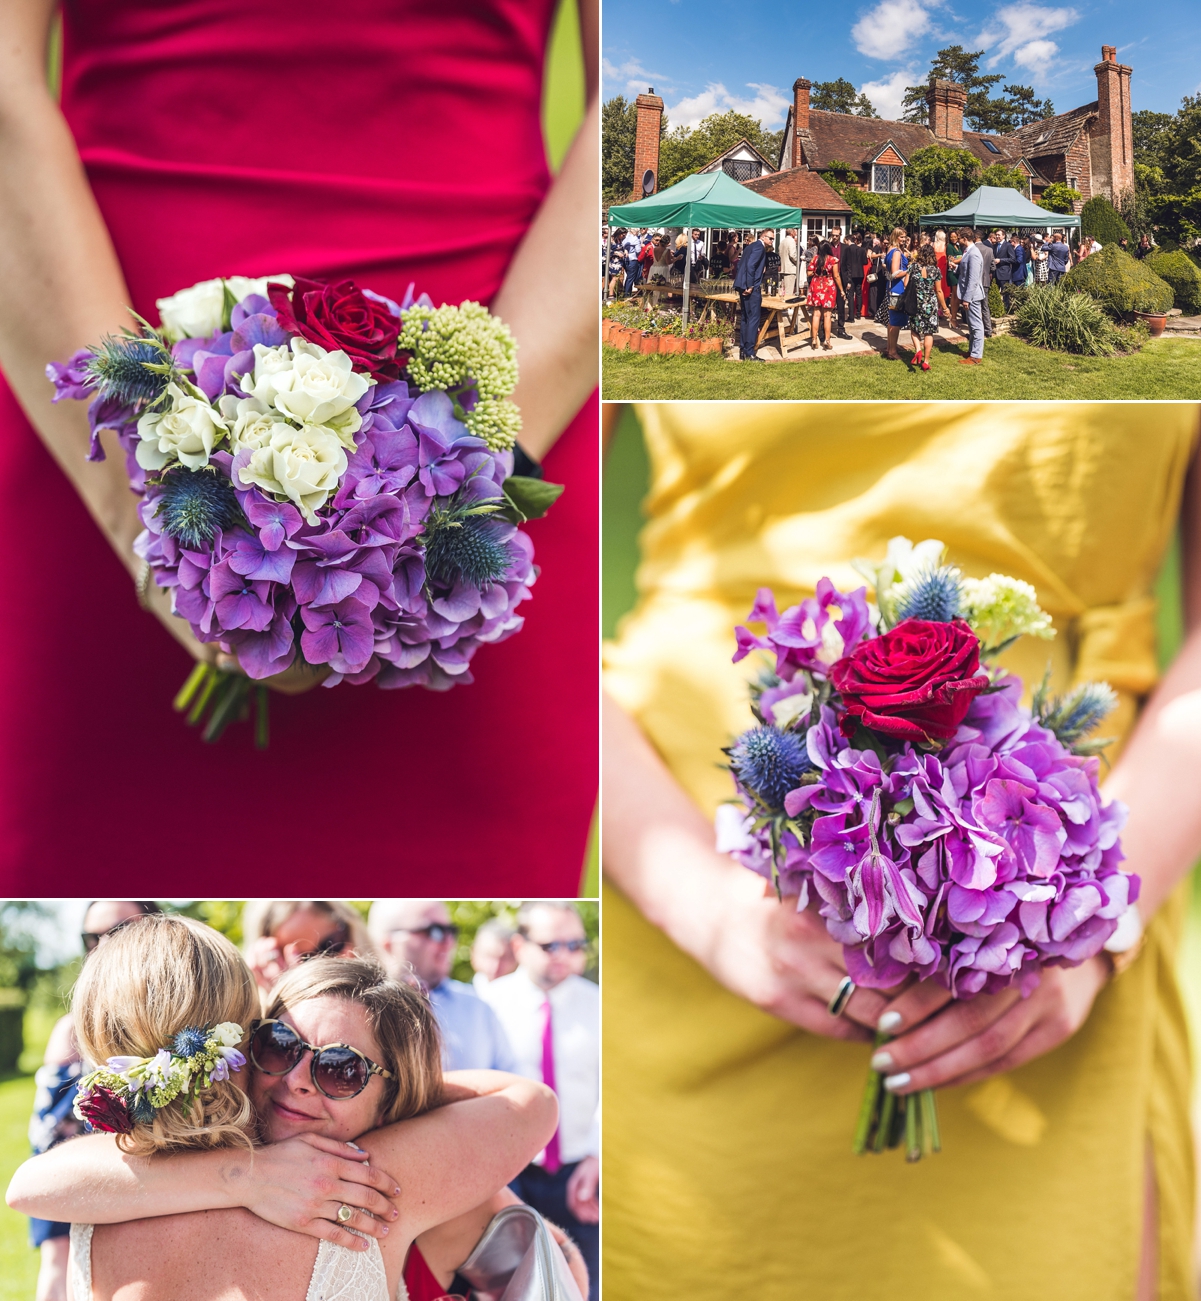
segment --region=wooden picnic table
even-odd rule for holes
[[[803,297],[795,301],[786,300],[782,297],[764,295],[760,303],[764,314],[757,339],[756,348],[760,347],[767,336],[774,331],[782,356],[785,350],[786,326],[790,327],[786,333],[794,337],[800,333],[800,323],[805,305]],[[705,305],[696,320],[701,325],[713,315],[713,308],[716,303],[740,304],[740,295],[734,290],[708,290],[692,285],[690,289],[690,296],[704,301]],[[648,292],[682,294],[682,286],[668,285],[646,286]]]

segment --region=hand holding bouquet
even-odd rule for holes
[[[98,434],[112,428],[124,452],[144,531],[134,544],[146,577],[171,593],[173,612],[188,621],[196,637],[236,656],[245,676],[199,664],[175,702],[195,723],[210,711],[205,737],[214,741],[228,722],[248,711],[251,686],[300,663],[324,675],[325,686],[373,680],[386,689],[418,685],[437,690],[472,681],[469,664],[480,645],[509,638],[524,622],[516,612],[537,577],[531,542],[518,525],[544,514],[562,489],[513,470],[519,412],[509,398],[516,383],[515,343],[505,325],[476,303],[438,307],[410,291],[401,305],[346,281],[329,285],[284,275],[255,281],[241,277],[205,282],[158,302],[162,325],[108,339],[47,370],[56,397],[89,400],[93,460],[105,459]],[[266,690],[257,688],[258,742],[266,744]]]
[[[1022,683],[995,666],[995,657],[1022,635],[1054,635],[1028,584],[1000,575],[970,580],[944,561],[944,545],[897,538],[883,564],[856,563],[874,585],[875,606],[869,606],[865,587],[844,595],[823,577],[813,597],[779,615],[770,591],[761,589],[748,619],[766,626],[761,636],[739,626],[735,662],[756,649],[773,652],[776,662],[751,687],[756,724],[726,751],[739,799],[719,812],[719,845],[805,908],[812,902],[843,950],[848,976],[858,986],[891,990],[912,979],[936,981],[958,1000],[1016,985],[1026,996],[1045,965],[1077,965],[1100,952],[1138,896],[1138,878],[1120,870],[1123,805],[1102,802],[1097,783],[1102,740],[1086,738],[1115,703],[1109,686],[1088,682],[1053,700],[1043,681],[1028,712],[1020,703]],[[856,1152],[904,1144],[911,1161],[938,1147],[937,1119],[931,1091],[906,1099],[883,1092],[881,1075],[872,1071],[855,1137]]]

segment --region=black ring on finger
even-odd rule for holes
[[[831,1016],[838,1017],[842,1015],[850,999],[856,988],[855,982],[848,976],[844,976],[839,985],[834,995],[826,1007]]]

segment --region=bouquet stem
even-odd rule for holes
[[[266,687],[253,683],[240,673],[228,672],[206,663],[197,663],[176,696],[172,706],[178,712],[185,713],[188,726],[199,725],[209,711],[202,735],[205,742],[216,743],[230,723],[248,717],[253,704],[255,715],[255,746],[260,749],[267,748],[269,740],[268,709],[268,692]]]
[[[883,1073],[872,1069],[868,1075],[863,1094],[853,1142],[853,1151],[857,1156],[869,1151],[877,1153],[904,1145],[907,1161],[914,1162],[941,1150],[936,1104],[933,1090],[925,1089],[916,1094],[900,1096],[883,1089]],[[890,1039],[889,1035],[877,1034],[874,1045],[876,1050]]]

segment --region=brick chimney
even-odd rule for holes
[[[793,109],[792,135],[787,154],[782,160],[785,167],[801,167],[804,162],[804,146],[810,139],[809,129],[810,123],[810,92],[812,84],[807,78],[798,78],[793,85],[794,100]]]
[[[1118,63],[1115,46],[1102,46],[1102,59],[1094,68],[1097,80],[1098,116],[1091,129],[1089,141],[1093,194],[1102,194],[1115,202],[1123,190],[1133,187],[1132,130],[1130,88],[1132,68]]]
[[[661,122],[664,106],[662,98],[654,94],[654,87],[648,87],[648,92],[637,96],[635,102],[637,113],[633,186],[630,201],[637,201],[656,191],[658,187],[658,180]],[[652,183],[649,190],[644,189],[644,176],[648,171],[652,173]]]
[[[929,111],[928,121],[929,129],[939,142],[949,145],[963,144],[963,117],[967,99],[967,89],[961,84],[950,80],[938,79],[929,86],[926,97]]]

